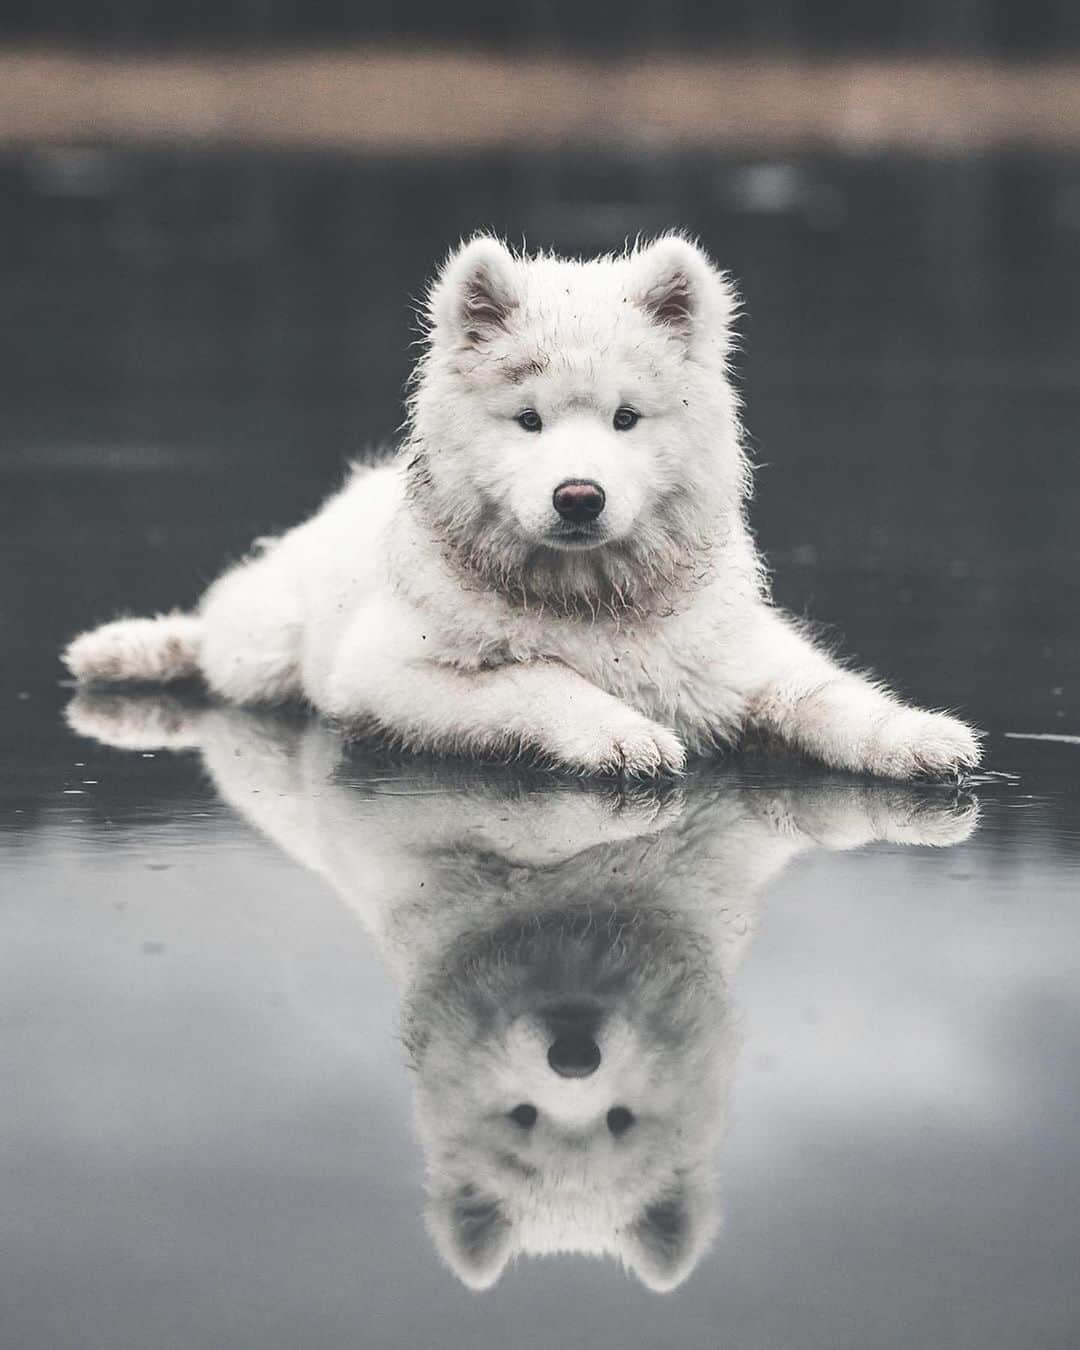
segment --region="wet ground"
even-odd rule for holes
[[[19,1350],[536,1347],[1068,1347],[1080,1335],[1080,1070],[1080,625],[1079,454],[1080,162],[1050,157],[876,161],[522,157],[450,163],[74,152],[11,156],[2,161],[3,417],[0,426],[0,959],[2,1342]],[[783,603],[833,625],[848,649],[925,702],[961,708],[988,731],[993,780],[963,789],[873,787],[754,755],[692,775],[678,793],[623,793],[490,769],[385,760],[297,718],[264,719],[153,697],[71,701],[55,653],[74,629],[113,614],[187,604],[224,561],[317,503],[350,452],[393,436],[410,335],[406,304],[447,242],[480,222],[564,248],[604,249],[637,230],[684,222],[740,277],[748,309],[740,371],[760,470],[755,517]],[[599,1070],[569,1084],[543,1067],[543,1029],[571,1008],[603,1052]]]

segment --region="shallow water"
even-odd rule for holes
[[[1052,159],[932,163],[515,160],[447,166],[104,156],[75,163],[9,158],[6,275],[13,316],[0,339],[9,380],[0,464],[0,595],[5,655],[0,672],[0,1046],[8,1107],[0,1118],[3,1343],[22,1350],[170,1347],[422,1346],[1063,1347],[1076,1343],[1080,1076],[1080,746],[1005,734],[1080,735],[1076,291],[1080,165]],[[677,793],[623,793],[486,768],[388,760],[299,719],[264,719],[151,697],[70,701],[54,653],[73,628],[117,611],[182,604],[255,534],[286,524],[329,488],[347,451],[392,433],[408,335],[403,304],[447,239],[481,219],[564,246],[605,247],[635,228],[684,220],[742,277],[750,315],[742,374],[761,472],[755,515],[784,603],[835,625],[849,649],[925,701],[961,707],[989,731],[990,768],[1020,775],[954,790],[863,785],[757,755],[694,773]],[[569,1007],[602,1050],[596,1074],[568,1081],[545,1067],[544,1022]],[[517,1249],[578,1244],[616,1255],[533,1255]],[[531,1098],[541,1111],[531,1131],[504,1116]],[[605,1122],[613,1105],[635,1117],[617,1138]]]

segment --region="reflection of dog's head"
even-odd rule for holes
[[[753,930],[758,895],[793,855],[813,847],[852,848],[879,838],[897,844],[945,847],[964,842],[977,824],[976,802],[886,782],[746,783],[735,768],[713,770],[721,778],[660,800],[646,787],[613,801],[607,787],[540,791],[539,780],[438,764],[400,766],[380,757],[349,760],[342,778],[342,743],[325,726],[276,713],[217,707],[162,694],[80,692],[66,711],[72,730],[112,746],[143,749],[200,747],[221,796],[295,857],[329,878],[346,899],[363,898],[361,910],[406,980],[405,1030],[416,1068],[416,1117],[429,1167],[429,1226],[443,1255],[467,1285],[486,1288],[516,1253],[568,1251],[612,1254],[655,1290],[673,1289],[693,1270],[715,1227],[713,1184],[737,1039],[724,984]],[[402,791],[384,791],[396,774]]]
[[[674,234],[621,256],[578,262],[548,256],[516,257],[492,237],[475,238],[452,255],[433,288],[429,305],[430,347],[418,367],[411,406],[412,494],[461,560],[504,586],[570,592],[601,584],[647,585],[677,569],[696,566],[745,496],[746,472],[726,366],[734,301],[730,286],[695,245]]]
[[[493,1283],[512,1254],[578,1252],[613,1254],[656,1291],[673,1288],[688,1275],[715,1228],[712,1181],[732,1052],[719,975],[700,936],[645,908],[579,906],[515,919],[495,931],[466,937],[414,992],[409,1011],[409,1037],[418,1069],[418,1120],[430,1170],[429,1226],[443,1255],[466,1284],[479,1289]]]

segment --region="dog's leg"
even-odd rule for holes
[[[957,718],[908,706],[880,684],[838,666],[774,611],[766,611],[748,652],[756,678],[748,690],[747,720],[832,767],[899,780],[953,775],[978,763],[981,755],[977,733]]]
[[[200,667],[209,687],[221,697],[238,704],[270,704],[301,695],[302,689],[300,663],[303,633],[301,595],[296,576],[281,564],[288,556],[273,549],[226,572],[207,592],[200,605],[202,636]]]
[[[489,670],[464,671],[427,660],[404,662],[367,644],[363,653],[349,649],[328,682],[325,701],[326,710],[346,721],[370,720],[412,748],[454,753],[506,756],[528,751],[553,763],[587,774],[624,774],[643,777],[680,772],[686,753],[677,736],[555,661],[512,664]]]

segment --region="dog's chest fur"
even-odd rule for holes
[[[602,689],[663,724],[673,726],[696,744],[727,739],[742,718],[744,699],[738,687],[738,607],[716,605],[711,586],[685,600],[683,609],[671,614],[576,616],[523,606],[493,592],[465,592],[469,602],[463,606],[459,589],[456,610],[436,604],[423,605],[433,630],[432,656],[462,669],[481,669],[542,660],[559,661]]]

